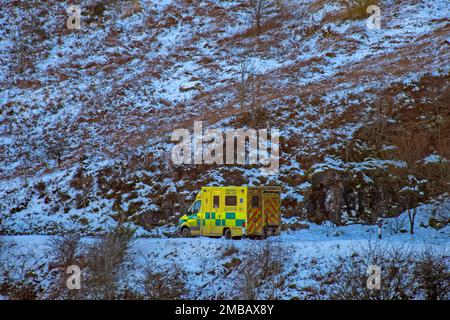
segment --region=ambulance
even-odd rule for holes
[[[182,237],[192,237],[199,236],[220,237],[224,236],[227,239],[239,239],[243,237],[256,238],[263,238],[280,234],[281,212],[281,188],[273,186],[254,187],[242,186],[229,186],[227,187],[202,187],[186,214],[179,219],[179,230]]]

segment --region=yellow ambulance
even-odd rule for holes
[[[227,187],[202,187],[195,200],[188,210],[186,214],[181,217],[179,221],[179,230],[182,237],[202,236],[219,237],[223,236],[227,239],[238,239],[244,236],[252,238],[264,238],[268,236],[277,235],[280,233],[281,213],[281,188],[268,186],[261,187],[235,186],[229,186]]]

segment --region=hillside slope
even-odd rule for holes
[[[82,12],[81,29],[70,31],[65,26],[69,1],[0,1],[2,8],[0,15],[0,206],[1,232],[7,234],[58,233],[72,228],[92,235],[122,219],[147,229],[174,223],[202,185],[276,184],[283,186],[283,213],[286,217],[297,216],[317,222],[329,219],[340,225],[349,221],[373,223],[380,216],[394,216],[407,209],[448,198],[450,183],[450,100],[449,76],[450,44],[449,1],[379,0],[382,11],[382,30],[368,30],[364,18],[352,18],[339,2],[322,0],[278,1],[263,16],[261,27],[257,30],[245,1],[192,0],[153,1],[141,0],[138,7],[127,1],[80,1]],[[278,128],[281,132],[280,174],[262,177],[259,168],[252,166],[173,165],[170,156],[171,147],[170,134],[176,128],[193,129],[193,122],[201,120],[210,128]],[[244,91],[241,79],[243,70],[248,85]],[[448,223],[448,212],[441,212],[443,222]]]

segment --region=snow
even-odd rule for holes
[[[423,161],[425,164],[446,162],[450,160],[448,160],[446,159],[437,154],[431,154],[429,155],[423,159]]]
[[[378,229],[377,225],[365,225],[355,224],[344,226],[335,226],[330,222],[320,225],[301,221],[308,229],[282,231],[280,236],[272,237],[267,240],[259,241],[247,239],[230,241],[223,239],[213,239],[205,237],[189,238],[168,238],[162,235],[166,231],[175,231],[167,228],[161,228],[152,235],[157,238],[146,238],[138,237],[134,240],[133,249],[133,259],[136,269],[129,280],[128,285],[134,284],[139,291],[141,270],[150,264],[157,269],[170,266],[174,263],[182,266],[190,293],[189,297],[197,299],[206,298],[215,298],[219,295],[231,299],[236,293],[233,286],[228,285],[217,286],[222,280],[222,284],[231,283],[224,271],[224,264],[229,261],[232,257],[223,257],[223,251],[231,245],[235,246],[238,250],[237,257],[244,260],[246,250],[252,250],[268,241],[279,244],[291,251],[291,259],[286,270],[296,270],[289,280],[296,284],[295,288],[302,288],[314,283],[312,279],[314,270],[302,269],[295,267],[307,261],[317,260],[317,268],[325,270],[329,268],[330,264],[336,257],[349,255],[354,249],[366,247],[371,243],[376,243],[382,245],[406,245],[416,251],[431,246],[445,250],[450,250],[450,225],[438,230],[428,227],[428,218],[433,215],[434,206],[428,205],[419,206],[414,236],[407,233],[393,233],[389,226],[393,222],[404,223],[407,231],[407,219],[405,213],[396,218],[390,218],[384,219],[382,240],[378,240],[377,235]],[[16,243],[14,254],[18,257],[25,254],[31,257],[28,263],[48,263],[46,253],[51,236],[29,235],[31,236],[1,236],[5,243]],[[288,299],[299,293],[294,289],[286,289],[281,294],[280,299]],[[287,226],[299,221],[298,218],[284,219]],[[89,243],[96,239],[84,237],[83,242]]]

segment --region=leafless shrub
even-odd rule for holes
[[[236,284],[239,294],[239,298],[246,300],[252,300],[260,298],[261,292],[265,292],[268,296],[265,298],[278,299],[278,289],[284,285],[285,277],[284,273],[290,258],[290,249],[273,241],[268,240],[255,245],[245,252],[243,256],[243,261],[240,265],[237,271]]]
[[[11,300],[33,300],[37,299],[42,290],[41,285],[40,287],[41,280],[39,276],[39,268],[43,266],[39,262],[39,260],[32,251],[20,251],[18,252],[16,243],[7,243],[5,242],[1,244],[0,259],[0,294],[6,296]]]
[[[88,298],[97,299],[110,300],[117,297],[117,288],[119,281],[125,274],[123,266],[130,254],[132,245],[132,238],[135,231],[119,224],[116,228],[102,237],[100,241],[90,246],[87,253],[86,260],[86,279],[82,283],[82,289]]]
[[[3,237],[0,236],[0,294],[4,294],[6,290],[6,278],[8,269],[8,260],[7,260],[10,255],[9,251],[9,247],[7,243],[4,241]]]
[[[80,235],[76,233],[70,233],[60,237],[55,237],[50,240],[49,249],[49,255],[51,259],[51,266],[56,274],[53,283],[50,285],[48,297],[52,299],[77,299],[81,298],[79,290],[69,290],[67,287],[67,281],[70,274],[67,273],[68,267],[72,265],[76,265],[83,269],[84,263],[84,259],[80,239]]]
[[[331,271],[321,277],[322,288],[326,290],[330,299],[381,300],[414,299],[445,300],[449,298],[450,284],[449,256],[446,252],[427,246],[423,251],[416,253],[404,245],[391,246],[369,243],[368,247],[354,250],[351,256],[339,257],[332,266]],[[381,289],[369,289],[367,285],[368,277],[367,271],[370,265],[378,265],[381,270]]]
[[[255,260],[255,257],[247,257],[244,262],[239,269],[239,273],[237,278],[238,290],[240,293],[240,298],[244,300],[254,300],[258,298],[258,289],[261,285],[260,281],[261,280],[254,276],[257,275],[259,270],[258,261]]]
[[[379,244],[374,244],[369,242],[368,246],[363,248],[355,249],[350,256],[338,257],[327,276],[323,280],[324,288],[329,290],[330,298],[334,299],[355,300],[381,300],[412,299],[414,296],[414,280],[411,276],[414,266],[414,259],[412,250],[405,246],[394,246],[384,247]],[[369,289],[367,285],[369,267],[373,265],[381,267],[381,287],[379,290],[375,289]],[[328,281],[331,277],[334,281]]]
[[[37,6],[38,4],[32,1],[28,1],[22,5],[25,11],[14,11],[9,13],[10,18],[13,19],[15,28],[12,31],[12,40],[14,43],[13,49],[11,49],[11,56],[13,64],[13,72],[11,74],[17,75],[23,77],[29,72],[34,72],[35,68],[34,62],[36,61],[36,45],[41,43],[48,38],[48,36],[45,30],[42,26],[37,15],[33,14],[33,7]],[[30,13],[32,14],[25,14],[25,12]]]
[[[392,219],[387,219],[386,218],[385,223],[391,235],[392,234],[397,234],[404,230],[406,223],[406,218],[402,215]]]
[[[450,297],[450,270],[449,268],[450,258],[446,252],[437,250],[427,246],[419,255],[414,267],[414,276],[418,283],[419,292],[422,293],[423,297],[428,300],[448,300]]]
[[[443,193],[448,192],[450,188],[449,184],[450,178],[450,163],[446,160],[450,159],[450,142],[449,133],[440,134],[439,131],[437,144],[436,148],[439,155],[439,161],[437,164],[438,168],[439,180],[439,191]],[[445,125],[450,128],[450,123],[448,121]],[[449,131],[447,128],[447,133]]]
[[[145,270],[144,289],[146,299],[155,300],[175,300],[184,298],[188,291],[187,290],[185,280],[185,273],[179,265],[172,263],[171,265],[159,267],[149,267]]]
[[[335,299],[354,299],[358,300],[375,299],[379,300],[412,299],[445,300],[449,299],[450,285],[450,261],[447,251],[427,246],[421,252],[417,253],[404,245],[391,246],[369,243],[367,248],[354,250],[351,256],[339,257],[332,266],[331,271],[321,278],[322,287],[327,290],[330,298]],[[367,271],[370,265],[378,265],[381,269],[381,290],[367,288],[368,275]]]
[[[55,237],[51,238],[50,243],[50,253],[53,258],[53,262],[58,266],[65,267],[72,265],[80,261],[78,260],[77,252],[80,247],[80,235],[76,233],[69,233],[60,237]]]

